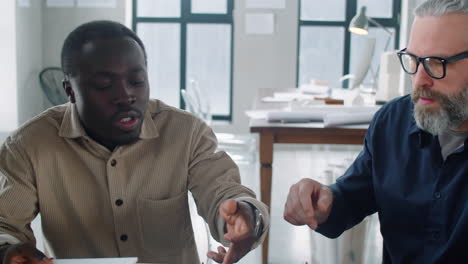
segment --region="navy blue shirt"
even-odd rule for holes
[[[405,96],[388,103],[375,115],[366,135],[363,149],[352,165],[342,177],[338,178],[336,183],[330,186],[334,195],[333,207],[327,222],[320,225],[317,231],[326,236],[333,238],[357,224],[367,216],[377,212],[380,220],[382,235],[384,239],[384,263],[460,263],[468,260],[468,139],[444,161],[442,157],[440,144],[437,137],[421,130],[417,127],[413,115],[413,104],[409,96]]]

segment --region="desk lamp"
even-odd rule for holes
[[[370,23],[374,25],[388,33],[388,37],[383,51],[387,51],[390,41],[393,35],[393,33],[382,25],[372,18],[366,15],[366,6],[362,6],[360,10],[352,19],[349,25],[348,30],[352,33],[360,35],[368,35],[368,28]],[[377,83],[377,76],[379,72],[380,66],[380,62],[375,73],[370,66],[370,61],[368,61],[369,65],[367,65],[371,72],[372,73],[373,89],[376,90],[375,86]],[[358,81],[360,83],[364,77],[365,73]]]
[[[382,29],[389,34],[389,37],[386,43],[384,50],[385,51],[387,50],[388,46],[392,36],[393,36],[393,32],[392,32],[387,29],[382,25],[372,18],[367,16],[366,13],[366,6],[362,6],[360,10],[352,19],[348,28],[351,33],[354,33],[360,35],[367,35],[368,33],[368,28],[369,22],[374,25]]]

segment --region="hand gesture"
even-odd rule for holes
[[[319,225],[327,220],[331,210],[333,199],[332,191],[327,187],[318,182],[311,179],[306,178],[301,180],[297,183],[291,186],[285,206],[284,215],[285,220],[294,225],[308,225],[310,228],[315,230]]]
[[[35,248],[32,244],[28,243],[22,243],[18,244],[12,245],[6,250],[4,258],[3,264],[52,264],[52,258],[46,257],[44,253]]]
[[[227,232],[224,236],[225,239],[231,242],[228,251],[223,247],[218,247],[218,252],[211,251],[207,253],[208,257],[219,263],[228,264],[235,263],[248,253],[251,249],[256,239],[254,232],[254,217],[252,208],[246,202],[238,202],[234,200],[229,200],[221,204],[219,212],[221,216],[225,220]]]

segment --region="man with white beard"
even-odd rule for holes
[[[311,179],[303,179],[292,186],[285,207],[284,218],[293,225],[306,225],[324,235],[333,238],[362,221],[366,216],[378,212],[384,244],[384,263],[459,263],[468,260],[468,48],[468,0],[428,0],[420,5],[415,11],[416,18],[413,25],[408,47],[397,53],[404,71],[412,76],[413,88],[412,94],[394,100],[383,107],[375,116],[368,130],[362,151],[345,174],[330,186],[325,186]]]

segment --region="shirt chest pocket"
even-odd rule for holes
[[[185,241],[190,241],[191,234],[187,197],[187,192],[183,193],[165,200],[154,200],[143,198],[138,199],[138,215],[140,227],[140,231],[143,247],[149,253],[159,256],[169,256],[177,254],[184,248]]]

